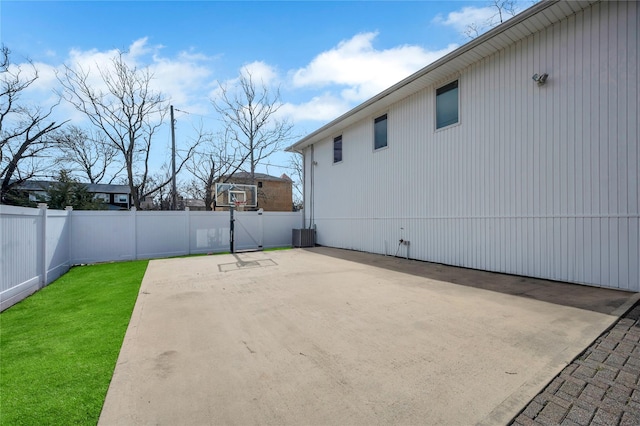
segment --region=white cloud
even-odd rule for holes
[[[163,47],[159,45],[150,45],[147,38],[140,38],[132,43],[123,54],[123,59],[128,65],[139,69],[147,67],[153,76],[151,87],[154,91],[162,92],[169,101],[179,109],[195,114],[211,116],[211,107],[207,94],[214,84],[212,80],[213,70],[212,63],[215,58],[191,51],[182,51],[171,57],[162,54]],[[40,106],[45,110],[59,102],[51,118],[57,121],[71,120],[73,124],[82,125],[88,124],[86,117],[67,102],[57,96],[63,90],[57,78],[65,74],[65,65],[76,71],[88,74],[88,83],[96,90],[107,90],[100,72],[112,70],[114,57],[120,52],[116,49],[105,50],[91,49],[86,50],[70,49],[62,63],[52,64],[37,62],[32,64],[25,62],[12,65],[12,70],[17,73],[18,67],[23,78],[32,77],[37,69],[38,77],[23,94],[21,101],[26,105]]]
[[[451,12],[445,17],[438,15],[432,22],[437,23],[454,28],[457,32],[465,32],[469,25],[474,25],[483,26],[492,19],[496,12],[495,8],[489,7],[481,7],[470,6],[462,8],[461,10]]]
[[[99,51],[95,49],[84,51],[76,49],[71,49],[67,59],[65,62],[73,69],[77,70],[81,69],[89,72],[92,69],[105,69],[109,67],[113,58],[119,53],[116,49],[105,51]]]
[[[248,62],[238,70],[238,74],[249,73],[257,84],[264,83],[270,91],[280,86],[284,104],[278,113],[279,117],[288,117],[294,122],[328,122],[358,104],[382,91],[454,49],[456,45],[452,44],[441,50],[429,51],[419,46],[403,45],[385,49],[375,49],[376,32],[358,34],[317,55],[305,66],[282,73],[275,66],[263,61]],[[217,57],[207,56],[193,49],[182,51],[174,55],[166,55],[163,45],[151,44],[148,38],[144,37],[133,41],[123,53],[123,59],[130,66],[140,68],[148,67],[153,76],[152,89],[162,92],[177,109],[201,116],[214,116],[210,100],[219,94],[213,66]],[[63,63],[72,68],[89,74],[89,82],[95,90],[106,90],[100,71],[104,72],[113,69],[113,60],[119,53],[118,49],[96,50],[71,49]],[[64,74],[64,65],[51,65],[37,63],[40,77],[31,90],[41,98],[54,99],[54,88],[60,89],[56,75]],[[82,118],[65,101],[56,110],[77,122]],[[238,82],[236,77],[222,82],[231,89]]]
[[[212,70],[210,64],[212,59],[202,54],[186,51],[180,52],[174,57],[162,56],[163,45],[150,45],[146,37],[134,41],[123,54],[123,59],[126,64],[139,69],[147,67],[153,76],[151,86],[155,91],[163,93],[168,100],[186,110],[191,106],[201,108],[201,96],[211,84]],[[95,49],[83,51],[72,49],[66,61],[67,65],[73,69],[89,73],[89,80],[93,88],[107,90],[99,72],[107,72],[113,69],[113,59],[120,53],[116,49],[101,51]]]
[[[207,63],[207,59],[190,56],[180,56],[176,59],[155,57],[154,62],[150,65],[150,69],[154,76],[153,85],[156,90],[161,91],[176,105],[180,105],[184,108],[188,108],[189,104],[201,97],[204,88],[209,86],[212,72]]]
[[[339,116],[347,111],[352,105],[343,99],[328,93],[314,97],[310,101],[299,104],[287,103],[282,105],[278,112],[280,116],[284,116],[290,118],[293,122],[308,121],[318,121],[327,122]]]
[[[441,15],[436,16],[432,22],[451,27],[462,34],[472,37],[475,37],[495,26],[501,23],[501,12],[502,14],[502,21],[506,21],[516,14],[520,13],[528,6],[527,2],[520,2],[516,1],[511,4],[502,6],[501,10],[496,6],[488,6],[482,7],[468,6],[456,11],[450,12],[445,18]]]
[[[148,45],[148,37],[145,37],[134,41],[129,47],[128,51],[126,52],[126,56],[134,60],[137,58],[142,57],[151,52],[156,52],[162,47],[160,46],[152,47]]]
[[[358,34],[348,40],[342,41],[335,47],[316,56],[308,66],[292,72],[292,80],[294,87],[323,87],[335,85],[346,86],[341,93],[342,97],[349,102],[362,102],[394,84],[454,49],[456,45],[450,45],[443,49],[436,51],[428,51],[418,46],[404,45],[384,50],[376,50],[372,44],[378,33],[370,32]]]
[[[254,62],[244,65],[241,70],[240,73],[244,75],[250,75],[253,81],[259,84],[263,84],[267,86],[270,86],[277,83],[278,77],[278,73],[276,69],[262,61],[254,61]]]
[[[277,68],[274,67],[262,61],[255,61],[244,65],[240,68],[236,77],[220,82],[216,82],[208,94],[210,100],[221,100],[223,93],[223,89],[226,89],[228,98],[236,98],[239,102],[245,98],[240,87],[240,75],[246,78],[250,78],[257,92],[262,92],[263,86],[266,90],[269,98],[272,100],[281,85],[281,80]]]

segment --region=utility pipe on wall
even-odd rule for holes
[[[302,158],[302,201],[303,201],[302,205],[303,209],[302,220],[302,229],[306,228],[305,227],[306,199],[306,161],[305,154],[306,148],[301,152],[294,151],[295,153],[300,154]]]
[[[311,169],[310,176],[311,183],[310,190],[310,220],[309,229],[315,229],[314,218],[314,175],[315,167],[314,150],[314,146],[312,143],[311,148],[310,162],[311,161],[310,167]]]

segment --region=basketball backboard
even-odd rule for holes
[[[246,207],[257,207],[257,185],[252,185],[229,183],[215,183],[215,203],[217,207],[228,207],[235,206],[235,201],[242,201],[246,202]]]

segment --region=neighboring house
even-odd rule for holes
[[[206,209],[204,200],[198,199],[192,199],[189,198],[185,199],[180,199],[179,202],[183,207],[183,208],[188,207],[190,211],[205,211]]]
[[[471,268],[636,291],[640,291],[640,150],[639,146],[640,84],[639,78],[640,2],[543,1],[431,64],[295,143],[288,150],[304,154],[305,227],[316,228],[316,242],[323,245],[379,253]]]
[[[141,200],[140,205],[141,210],[171,210],[171,201],[169,197],[162,200],[158,198],[154,199],[153,194],[152,196],[148,196]],[[194,199],[186,199],[181,196],[177,196],[177,205],[175,210],[180,211],[184,210],[188,207],[190,211],[206,211],[204,200]]]
[[[254,183],[257,187],[257,205],[256,209],[262,209],[265,211],[293,211],[292,181],[285,173],[280,177],[271,176],[266,174],[259,173],[255,173],[255,181]],[[250,173],[246,172],[235,173],[232,177],[223,176],[216,182],[225,182],[237,184],[252,184],[251,181]],[[228,210],[228,208],[222,207],[216,207],[215,210]],[[211,191],[216,191],[214,186]]]
[[[81,183],[86,186],[88,192],[94,194],[94,198],[104,202],[109,210],[128,210],[133,205],[130,193],[130,189],[128,185],[119,185],[101,184]],[[17,190],[28,192],[30,201],[39,202],[46,199],[47,195],[47,191],[51,185],[58,182],[52,181],[42,181],[35,180],[24,182],[16,186]]]

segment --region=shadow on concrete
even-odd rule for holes
[[[625,291],[588,286],[485,271],[452,266],[422,261],[321,246],[305,249],[311,252],[350,261],[435,280],[507,294],[612,315],[620,316],[637,301],[640,294]]]

